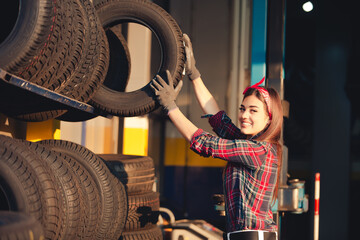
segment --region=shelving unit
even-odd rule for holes
[[[111,118],[112,116],[98,110],[91,105],[71,98],[55,92],[11,74],[0,68],[0,112],[9,113],[37,112],[53,110],[68,110],[67,116],[71,116],[75,118],[78,116],[82,118],[90,118],[96,116],[101,116]]]

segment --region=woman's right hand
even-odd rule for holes
[[[185,44],[186,61],[185,64],[185,70],[188,77],[191,81],[200,77],[201,75],[199,71],[196,67],[196,63],[193,52],[192,44],[188,35],[184,33],[183,36],[183,37]]]
[[[173,84],[173,79],[168,69],[166,72],[168,81],[168,83],[164,81],[164,79],[158,75],[157,75],[155,80],[154,78],[150,84],[150,85],[154,91],[154,92],[158,99],[158,102],[162,105],[164,109],[167,113],[171,110],[177,108],[175,101],[182,87],[183,83],[181,80],[175,88]]]

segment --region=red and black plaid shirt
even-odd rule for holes
[[[240,131],[231,121],[224,111],[222,111],[210,117],[208,121],[219,138],[202,130],[198,129],[193,136],[191,142],[191,149],[195,152],[202,156],[218,158],[228,161],[227,165],[225,169],[223,182],[224,186],[225,205],[227,220],[227,232],[250,229],[255,230],[262,230],[277,231],[277,226],[272,217],[271,206],[272,199],[277,177],[277,167],[278,161],[276,153],[276,146],[266,142],[261,142],[253,140],[256,136],[246,140],[244,135]]]

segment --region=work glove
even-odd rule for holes
[[[166,72],[169,84],[168,84],[158,75],[157,74],[156,79],[153,79],[150,85],[154,91],[159,103],[163,106],[164,110],[168,112],[173,109],[177,108],[175,101],[182,87],[183,83],[181,80],[175,88],[174,89],[173,83],[173,79],[168,69]]]
[[[185,70],[188,77],[191,81],[201,76],[201,75],[199,71],[196,67],[195,65],[196,63],[193,52],[192,44],[188,35],[187,34],[183,34],[183,38],[185,43],[185,51],[186,55]]]

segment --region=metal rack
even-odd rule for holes
[[[31,113],[55,110],[67,110],[65,118],[60,117],[60,120],[67,120],[68,116],[74,119],[78,118],[83,119],[99,116],[103,116],[111,119],[112,116],[97,109],[91,105],[71,98],[55,92],[11,74],[0,68],[0,112],[11,115],[19,113]]]

